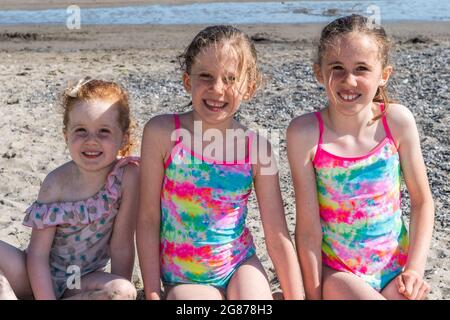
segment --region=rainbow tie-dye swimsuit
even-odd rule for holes
[[[184,145],[177,136],[177,140],[165,165],[165,174],[161,196],[161,276],[164,284],[169,285],[188,283],[211,285],[220,288],[225,288],[233,274],[240,265],[255,253],[255,248],[251,234],[245,225],[248,198],[252,190],[253,177],[252,166],[249,160],[250,151],[245,161],[230,163],[218,163],[195,153]],[[180,126],[178,115],[174,115],[175,128],[179,130]]]
[[[397,149],[384,116],[382,121],[386,135],[385,139],[366,155],[358,157],[340,157],[325,151],[322,147],[323,123],[320,112],[316,112],[320,130],[319,142],[313,164],[315,169],[321,221],[323,234],[322,247],[322,260],[324,264],[336,270],[350,272],[359,276],[377,290],[381,289],[400,273],[406,262],[409,243],[406,229],[401,216],[400,199],[400,167]]]

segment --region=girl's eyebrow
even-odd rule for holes
[[[363,61],[360,61],[355,63],[357,65],[364,65],[368,66],[368,64],[367,63]],[[338,61],[333,61],[329,63],[328,64],[328,65],[339,64],[343,64],[342,62]]]
[[[109,123],[100,123],[98,126],[98,127],[103,128],[111,128],[114,126]],[[86,125],[82,123],[75,123],[70,126],[74,128],[79,127],[85,127]]]
[[[343,64],[339,61],[333,61],[329,63],[328,64],[328,65],[339,64]]]

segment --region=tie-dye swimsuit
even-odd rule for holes
[[[386,136],[373,150],[366,155],[358,157],[344,157],[333,155],[322,148],[323,123],[320,112],[316,112],[320,130],[319,142],[313,163],[316,174],[317,188],[323,236],[322,245],[322,259],[324,264],[336,270],[350,272],[359,276],[377,290],[381,289],[400,273],[406,262],[408,251],[408,235],[401,216],[400,199],[400,168],[398,152],[384,115],[382,121]]]
[[[250,151],[244,161],[230,163],[226,162],[219,163],[197,154],[186,146],[180,141],[178,133],[180,126],[178,115],[174,115],[175,126],[177,134],[177,140],[165,165],[165,176],[162,189],[161,200],[161,273],[162,281],[167,285],[174,285],[184,283],[193,283],[210,285],[224,289],[237,268],[250,257],[255,254],[255,248],[251,234],[245,224],[247,212],[247,201],[252,189],[253,178],[252,167],[250,160]]]

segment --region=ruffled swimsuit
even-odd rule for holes
[[[320,135],[317,150],[313,163],[315,170],[321,221],[323,234],[322,249],[322,259],[324,264],[335,270],[353,273],[359,276],[377,290],[384,288],[393,278],[399,274],[406,263],[408,251],[408,235],[401,216],[400,199],[400,178],[401,174],[398,154],[396,146],[389,129],[385,116],[381,117],[386,136],[373,150],[364,156],[356,157],[343,157],[332,154],[322,148],[322,138],[324,127],[320,112],[316,112],[320,130]],[[385,106],[381,105],[381,111]]]
[[[249,151],[245,161],[220,163],[197,154],[183,144],[177,134],[177,140],[172,150],[171,155],[165,165],[165,174],[161,196],[161,275],[163,283],[167,285],[174,285],[184,283],[194,283],[210,285],[223,289],[227,286],[230,279],[239,266],[255,253],[255,249],[250,231],[245,225],[248,198],[252,190],[253,176]],[[180,126],[178,115],[174,115],[175,127],[178,133]],[[249,144],[251,147],[251,135]]]
[[[94,195],[88,199],[76,201],[45,203],[34,202],[27,210],[23,225],[39,229],[56,226],[55,234],[49,257],[51,277],[55,294],[58,299],[62,296],[68,285],[67,281],[69,277],[73,275],[75,270],[72,266],[78,267],[82,276],[95,271],[104,269],[110,260],[109,244],[112,233],[114,221],[119,209],[122,195],[121,184],[125,167],[130,163],[138,165],[138,157],[126,157],[119,159],[107,177],[105,185]]]

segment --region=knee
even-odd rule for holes
[[[0,289],[4,288],[5,287],[9,284],[8,281],[4,275],[1,269],[0,270]]]
[[[116,279],[111,281],[105,286],[104,290],[107,294],[107,298],[110,300],[135,300],[137,296],[137,291],[133,284],[129,281],[125,279]]]

